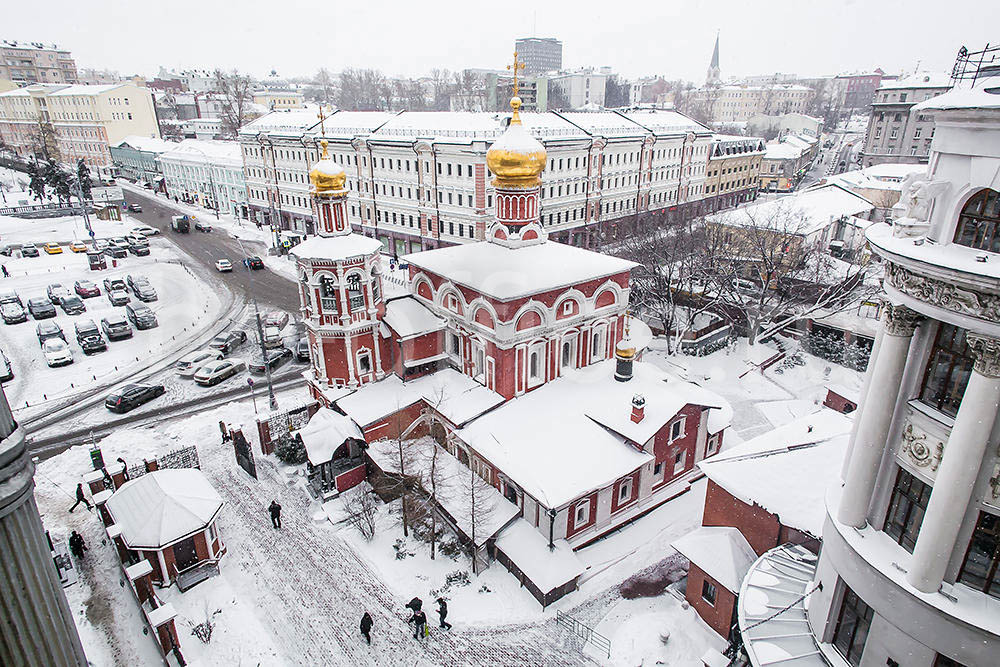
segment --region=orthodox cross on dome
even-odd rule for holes
[[[317,116],[320,121],[321,137],[325,135],[325,120],[328,116],[324,115],[324,106],[320,104],[319,111]]]
[[[513,64],[507,66],[507,69],[512,71],[514,79],[513,82],[513,97],[519,97],[519,90],[518,71],[525,69],[525,63],[518,60],[518,54],[515,49]]]

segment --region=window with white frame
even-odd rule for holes
[[[619,486],[618,495],[618,504],[623,503],[628,501],[632,498],[633,478],[629,477],[624,479]]]
[[[686,450],[682,449],[677,449],[674,454],[674,467],[673,474],[675,475],[679,473],[684,470],[686,462]]]
[[[528,387],[536,386],[544,381],[545,370],[544,367],[544,343],[539,343],[529,348],[527,373],[528,377]]]
[[[707,453],[710,455],[715,453],[718,449],[719,439],[719,435],[717,434],[712,436],[708,439],[707,446]]]
[[[661,461],[655,463],[653,472],[654,478],[658,478],[662,477],[663,469],[663,462]]]
[[[483,345],[479,343],[473,343],[472,360],[472,377],[478,381],[485,383],[485,349]]]
[[[461,338],[457,333],[449,331],[447,334],[447,352],[451,357],[457,361],[461,359]]]
[[[366,375],[370,373],[372,369],[370,352],[366,350],[358,351],[357,360],[358,358],[358,371],[360,375]]]
[[[590,355],[592,363],[605,359],[605,345],[606,326],[598,326],[593,330],[592,334]]]
[[[560,364],[562,369],[576,368],[576,337],[572,336],[564,339],[562,343],[561,350]]]
[[[457,296],[453,294],[447,294],[445,301],[446,308],[451,311],[457,313],[459,310],[459,302]]]
[[[685,433],[684,432],[685,419],[682,418],[670,424],[670,432],[669,441],[672,442],[680,438],[684,437]]]
[[[338,309],[337,305],[338,295],[337,285],[332,277],[328,275],[320,275],[320,293],[322,309],[326,313],[335,314]]]
[[[489,484],[492,484],[492,469],[486,462],[476,457],[473,460],[473,468],[477,475],[478,475]]]
[[[574,303],[572,300],[568,300],[563,303],[562,307],[562,311],[564,315],[571,315],[574,311]]]
[[[585,500],[580,502],[575,506],[574,515],[574,524],[578,527],[585,524],[589,521],[590,513],[590,500]]]
[[[351,312],[363,309],[365,305],[365,301],[363,285],[360,274],[354,273],[347,277],[347,292]]]

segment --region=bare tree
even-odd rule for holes
[[[252,94],[253,84],[249,76],[241,74],[236,70],[226,73],[219,69],[214,72],[216,91],[218,96],[222,122],[222,135],[229,138],[235,138],[240,128],[250,120],[253,101]]]
[[[365,539],[369,541],[374,537],[376,529],[377,502],[371,485],[366,481],[343,494],[343,504],[346,514],[346,521],[360,532]]]
[[[449,106],[452,110],[461,111],[484,111],[486,106],[485,78],[468,69],[459,72],[454,73],[454,86]]]
[[[329,104],[333,96],[334,91],[333,78],[329,71],[325,68],[321,68],[314,77],[312,84],[315,88],[315,99],[325,105]]]
[[[431,70],[431,82],[433,94],[433,110],[440,111],[447,111],[450,106],[450,99],[453,89],[453,84],[449,69],[435,69]]]
[[[547,108],[557,110],[568,110],[570,107],[569,99],[563,87],[558,84],[551,81],[547,91]]]
[[[476,545],[477,533],[491,517],[494,510],[492,502],[492,487],[484,480],[470,467],[462,488],[467,513],[466,518],[469,525],[469,534],[473,573],[477,575],[479,571],[478,560],[478,554]]]

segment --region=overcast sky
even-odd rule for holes
[[[51,0],[44,3],[10,0],[1,13],[0,38],[57,43],[73,52],[78,67],[110,68],[128,74],[154,75],[161,64],[169,68],[237,68],[261,77],[274,68],[281,76],[312,75],[320,68],[373,67],[392,75],[421,76],[436,68],[503,68],[510,58],[516,36],[553,36],[563,41],[564,67],[608,65],[626,77],[654,74],[703,82],[717,30],[721,31],[721,66],[723,77],[780,72],[807,76],[881,68],[888,72],[950,69],[960,45],[975,49],[1000,38],[1000,3],[995,0],[875,0],[772,2],[737,1],[697,2],[670,0],[623,2],[593,0],[477,3],[459,0],[325,2],[314,0],[173,0],[166,2],[111,0]]]

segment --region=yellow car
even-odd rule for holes
[[[44,251],[48,254],[59,254],[63,252],[62,247],[57,243],[46,243],[43,247]]]
[[[83,242],[79,241],[73,241],[70,246],[70,248],[74,253],[87,252],[87,246]]]

